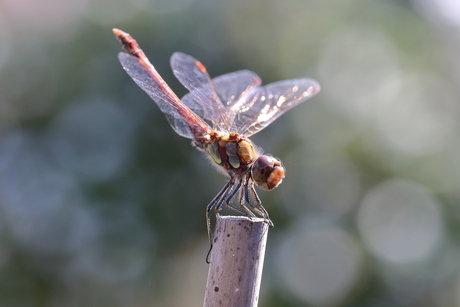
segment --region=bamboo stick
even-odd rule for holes
[[[246,217],[220,216],[217,218],[213,241],[213,248],[211,252],[211,262],[209,268],[207,283],[204,302],[204,307],[256,307],[258,303],[260,286],[268,229],[268,224],[261,218],[253,218],[252,220]]]

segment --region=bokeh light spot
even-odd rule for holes
[[[390,180],[379,185],[369,191],[363,200],[358,215],[358,223],[361,234],[370,251],[382,260],[398,263],[404,263],[418,260],[428,257],[442,237],[443,223],[441,219],[441,213],[439,204],[426,188],[411,182],[400,180]]]
[[[71,105],[60,114],[56,119],[48,134],[48,145],[52,154],[63,169],[66,169],[80,176],[85,180],[94,181],[106,180],[115,176],[122,171],[134,150],[135,141],[134,132],[135,124],[129,114],[119,107],[109,99],[101,97],[93,97]]]
[[[348,233],[341,229],[331,226],[323,226],[316,229],[297,229],[298,231],[292,231],[285,236],[284,242],[280,247],[277,265],[279,269],[279,273],[284,279],[289,290],[302,300],[313,305],[335,305],[347,296],[359,280],[362,268],[362,253],[358,244]]]

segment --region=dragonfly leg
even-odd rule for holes
[[[250,206],[256,213],[265,218],[268,213],[261,210],[255,206],[253,204],[249,196],[249,191],[250,189],[249,182],[246,182],[243,189],[244,191],[244,202],[248,203]],[[253,198],[257,203],[257,201],[261,201],[256,199],[257,195],[256,193],[255,198],[253,194]]]
[[[243,186],[241,190],[240,188],[239,198],[239,202],[238,200],[239,205],[244,211],[245,215],[251,219],[257,216],[244,204],[246,203],[244,199],[244,191],[246,188],[246,183],[243,183]],[[241,208],[240,210],[242,211]]]
[[[246,182],[245,187],[244,185],[245,198],[246,202],[248,202],[253,209],[264,218],[271,228],[272,227],[274,226],[273,222],[270,220],[269,215],[265,208],[263,206],[259,197],[258,196],[257,192],[255,190],[253,182]],[[256,206],[253,205],[250,200],[249,193],[250,192],[256,204]]]
[[[227,197],[226,201],[226,205],[231,209],[232,209],[237,212],[245,215],[250,218],[255,217],[255,216],[244,204],[240,207],[238,207],[232,204],[231,201],[235,196],[236,192],[240,192],[239,200],[240,206],[241,204],[241,189],[240,191],[241,186],[241,181],[239,181],[237,185],[234,189],[232,193]]]
[[[207,227],[208,237],[210,245],[210,248],[206,257],[206,261],[209,265],[209,257],[213,246],[212,242],[211,233],[212,232],[211,225],[211,221],[209,216],[209,212],[214,208],[215,210],[216,216],[218,216],[218,212],[221,210],[222,204],[227,196],[227,195],[232,189],[235,183],[235,179],[233,178],[232,177],[222,189],[214,198],[209,204],[206,209],[206,215]]]

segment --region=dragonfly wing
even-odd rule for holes
[[[238,109],[235,116],[235,122],[238,128],[238,133],[249,136],[258,132],[267,126],[284,113],[294,107],[310,98],[320,91],[320,87],[317,81],[310,79],[291,79],[272,83],[254,90],[243,96],[234,106],[238,105]]]
[[[253,72],[248,70],[242,70],[222,75],[212,79],[213,84],[216,91],[224,105],[230,112],[236,112],[239,108],[238,102],[242,96],[246,95],[261,84],[261,80],[259,76]]]
[[[242,70],[230,73],[229,73],[213,78],[212,81],[215,90],[218,96],[228,111],[229,119],[233,120],[236,113],[240,107],[238,103],[244,101],[240,98],[249,93],[261,84],[261,79],[254,72],[247,70]],[[192,93],[187,93],[181,100],[191,109],[197,114],[203,118],[206,118],[204,108],[196,99]]]
[[[227,114],[227,110],[223,105],[218,96],[215,90],[211,80],[203,64],[191,56],[176,51],[171,58],[171,66],[176,77],[190,92],[193,96],[198,114],[202,113],[204,119],[209,120],[216,127],[223,131],[231,132],[236,131],[236,127]],[[192,104],[191,99],[186,97],[187,104]]]
[[[205,111],[204,106],[200,104],[192,93],[188,93],[181,98],[181,101],[186,105],[194,112],[199,116],[204,119],[212,123],[211,119],[207,118],[205,115]]]
[[[118,57],[124,69],[135,82],[139,86],[154,100],[160,109],[165,115],[172,128],[180,135],[187,138],[193,138],[198,134],[204,134],[212,130],[204,121],[184,104],[179,99],[154,69],[153,66],[144,65],[137,57],[121,52]]]

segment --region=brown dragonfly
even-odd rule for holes
[[[222,172],[231,178],[206,208],[206,214],[208,234],[212,248],[209,212],[214,209],[217,216],[224,205],[251,218],[256,217],[255,213],[262,217],[270,226],[274,226],[254,187],[254,183],[263,190],[272,190],[281,183],[285,175],[285,170],[280,160],[270,155],[263,155],[260,148],[247,138],[266,127],[285,112],[310,98],[321,90],[317,81],[305,78],[279,81],[261,87],[261,79],[252,71],[242,70],[222,75],[211,79],[202,63],[189,55],[178,52],[173,54],[170,61],[174,75],[190,91],[180,100],[157,72],[137,43],[129,34],[117,29],[112,30],[126,52],[119,53],[118,57],[124,69],[135,82],[153,99],[164,114],[172,127],[180,135],[193,140],[192,144],[198,149],[206,153],[210,159]]]

